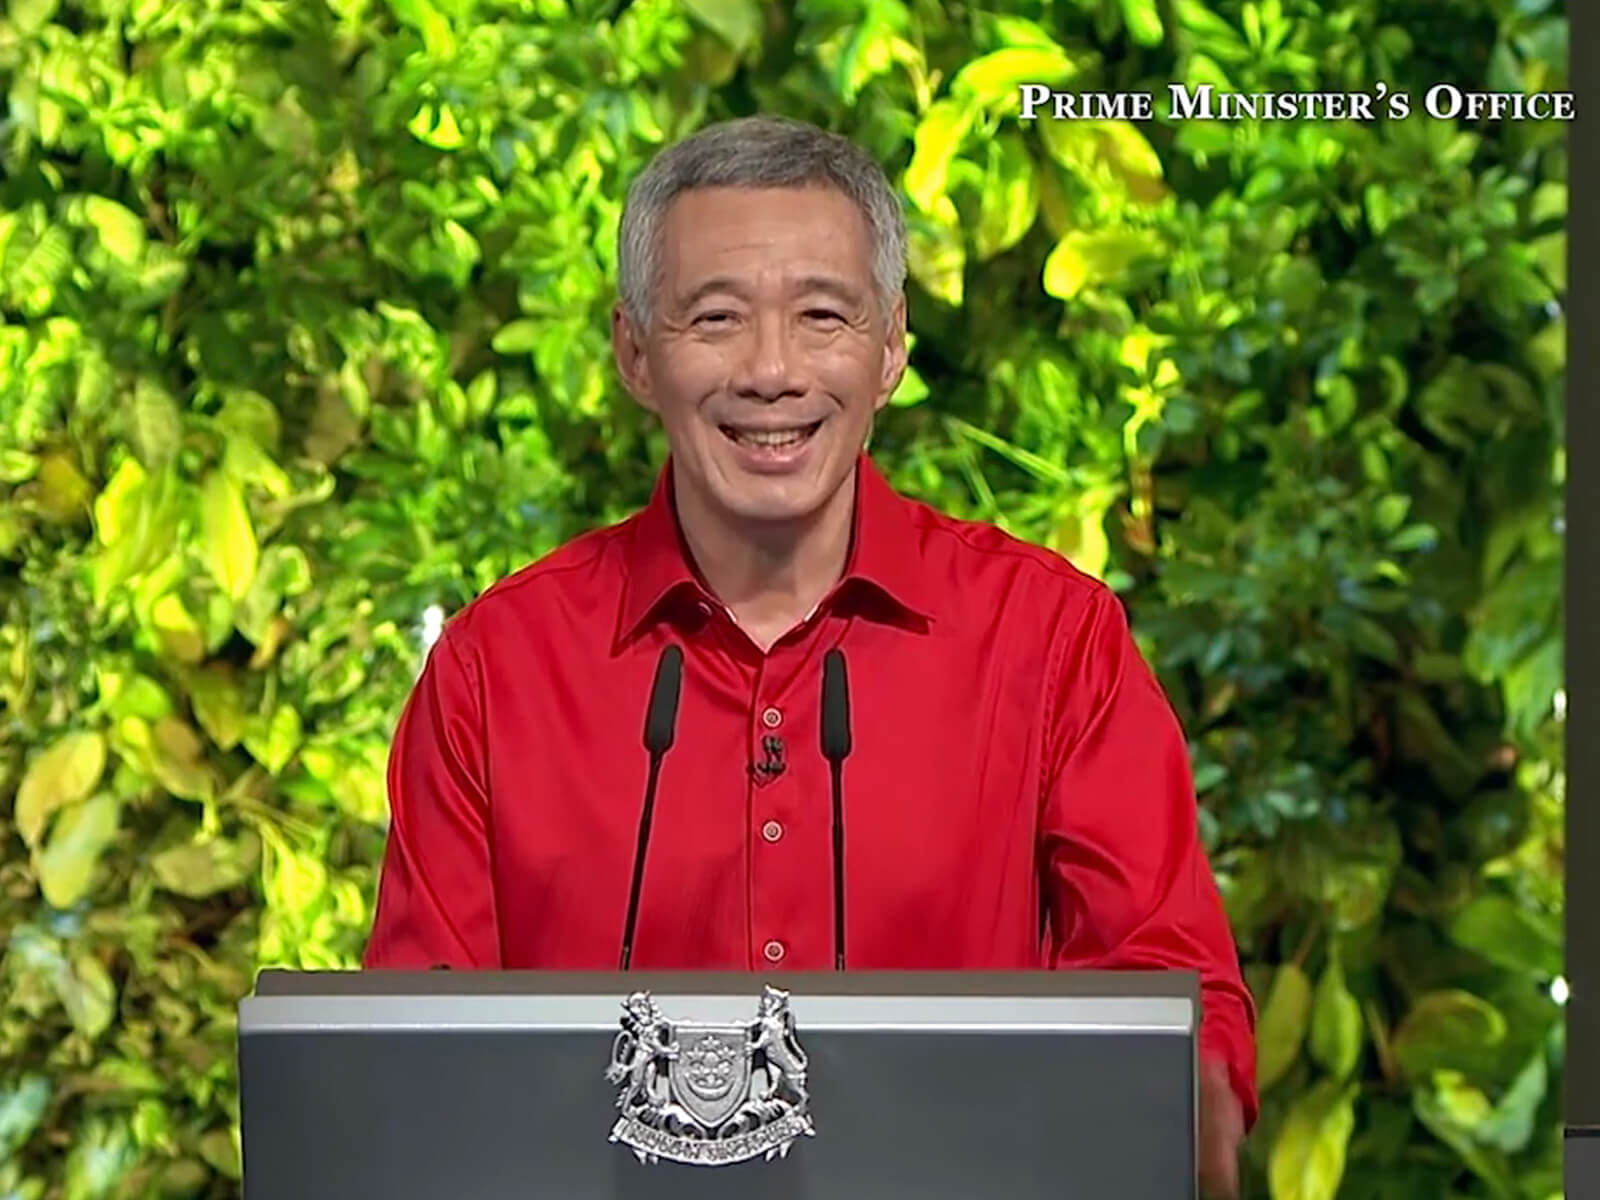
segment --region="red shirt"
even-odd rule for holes
[[[1203,983],[1202,1053],[1225,1060],[1249,1121],[1255,1117],[1253,1007],[1198,832],[1186,742],[1173,712],[1131,639],[1119,598],[1054,554],[981,524],[958,521],[897,495],[863,455],[850,560],[843,578],[809,619],[763,654],[698,580],[678,535],[667,466],[646,509],[617,525],[582,536],[489,589],[450,620],[401,716],[388,769],[392,818],[367,966],[611,970],[618,964],[648,760],[642,741],[645,711],[661,648],[675,642],[685,655],[675,742],[662,765],[632,958],[635,969],[826,970],[834,966],[831,772],[820,748],[822,658],[834,646],[847,656],[853,749],[844,766],[847,962],[849,969],[1153,968],[1199,970]],[[781,774],[757,772],[769,737],[782,738]]]

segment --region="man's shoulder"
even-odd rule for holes
[[[1052,548],[1020,538],[992,522],[954,516],[921,501],[905,499],[919,533],[925,567],[936,572],[948,568],[957,578],[1022,584],[1032,598],[1051,597],[1066,606],[1079,609],[1113,593],[1106,584],[1073,564],[1066,556]]]
[[[617,549],[630,535],[638,513],[620,521],[579,534],[490,585],[457,613],[450,623],[458,637],[480,637],[508,619],[520,622],[560,609],[592,612],[591,605],[614,601],[624,580]]]

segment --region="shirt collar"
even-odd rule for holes
[[[902,614],[926,623],[934,617],[933,594],[921,566],[919,530],[914,519],[916,503],[896,493],[866,453],[861,454],[857,463],[851,551],[843,577],[824,604],[858,589],[878,594]],[[618,643],[632,636],[646,619],[660,612],[668,598],[687,594],[714,599],[694,569],[677,520],[672,495],[672,465],[670,458],[658,477],[648,504],[636,517],[624,546],[625,575],[617,629]]]

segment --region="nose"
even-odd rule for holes
[[[806,390],[801,377],[801,361],[788,324],[781,315],[768,313],[753,321],[733,379],[734,390],[740,397],[769,403],[802,393]]]

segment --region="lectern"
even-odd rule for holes
[[[691,1200],[1068,1200],[1174,1200],[1195,1195],[1197,978],[1183,973],[861,974],[263,973],[239,1010],[244,1200]]]

